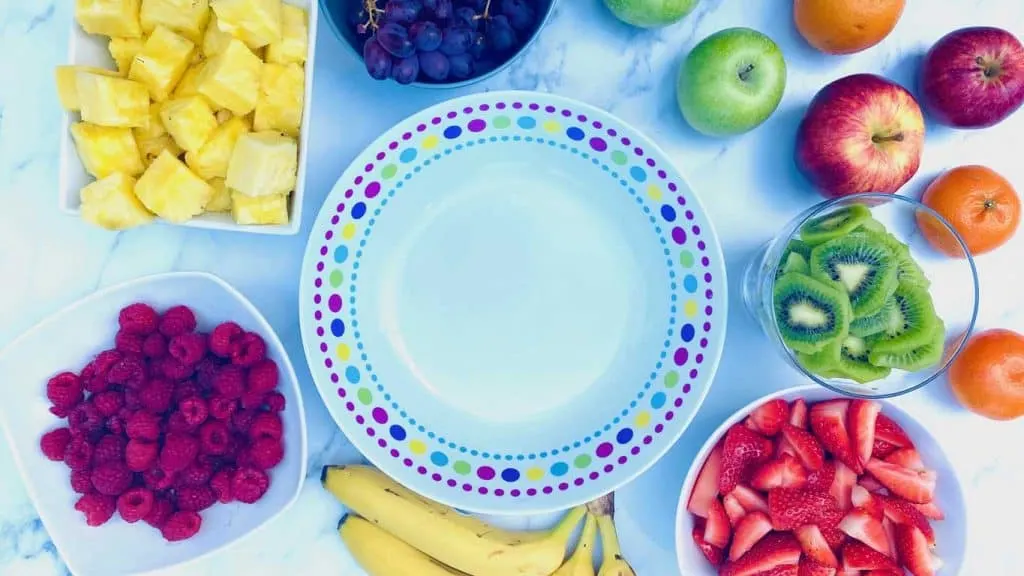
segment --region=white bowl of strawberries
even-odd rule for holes
[[[813,385],[768,394],[738,411],[718,428],[699,452],[683,484],[676,520],[676,550],[681,575],[753,576],[944,576],[958,574],[966,551],[966,510],[959,480],[937,441],[907,413],[888,401],[843,398]]]

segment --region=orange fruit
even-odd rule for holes
[[[849,54],[861,51],[876,45],[892,32],[901,16],[904,8],[905,0],[794,0],[794,18],[796,26],[801,35],[814,47],[823,52],[830,54]]]
[[[1015,232],[1021,219],[1021,205],[1020,200],[1011,184],[996,172],[984,166],[971,165],[954,168],[941,175],[929,185],[922,198],[922,202],[943,216],[963,239],[971,255],[979,255],[995,249],[1007,242]],[[938,250],[953,257],[964,257],[962,248],[944,226],[935,217],[920,211],[917,218],[919,227],[927,240]]]
[[[1012,420],[1024,415],[1024,336],[1008,330],[996,329],[980,333],[971,338],[950,367],[948,375],[953,393],[960,403],[970,411],[994,420]]]

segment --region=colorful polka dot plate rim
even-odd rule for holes
[[[303,345],[318,390],[339,426],[370,461],[420,494],[470,512],[529,513],[559,510],[615,489],[651,466],[679,437],[701,405],[718,365],[726,326],[726,277],[719,243],[700,201],[654,143],[621,121],[589,105],[545,94],[501,91],[452,100],[409,117],[368,147],[350,166],[327,198],[313,228],[301,273],[300,312]]]

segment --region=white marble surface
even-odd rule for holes
[[[789,1],[707,0],[681,24],[654,33],[632,30],[610,18],[598,0],[564,0],[539,42],[510,69],[483,85],[460,91],[424,91],[371,82],[324,25],[320,33],[305,228],[307,233],[319,203],[351,158],[380,132],[409,113],[462,92],[510,87],[554,92],[602,106],[646,132],[670,153],[707,205],[725,247],[731,279],[736,280],[748,255],[786,220],[818,200],[794,170],[791,157],[796,124],[810,97],[826,82],[852,72],[876,72],[909,83],[925,49],[947,31],[966,25],[996,24],[1024,37],[1024,5],[1018,0],[911,0],[896,32],[881,45],[853,57],[824,57],[805,45],[792,27]],[[69,0],[0,0],[0,346],[51,312],[99,287],[146,274],[172,270],[207,270],[222,276],[249,296],[275,326],[296,361],[302,358],[296,315],[296,277],[306,236],[275,238],[156,226],[120,234],[102,233],[56,211],[59,109],[50,70],[63,61],[73,2]],[[619,492],[619,524],[627,554],[641,576],[675,575],[672,521],[678,490],[693,454],[723,417],[765,391],[796,384],[797,378],[767,345],[741,307],[734,280],[728,341],[722,365],[704,408],[677,446],[652,470]],[[944,444],[966,489],[970,510],[969,523],[970,543],[964,576],[1008,576],[1020,573],[1021,555],[1016,522],[1024,513],[1019,487],[1024,485],[1023,422],[995,424],[967,414],[954,404],[943,381],[898,402],[927,424]],[[674,77],[682,55],[700,39],[717,30],[741,24],[767,32],[783,47],[789,66],[789,85],[780,109],[763,127],[747,136],[723,141],[700,137],[686,127],[674,105]],[[309,414],[311,452],[309,481],[299,502],[278,521],[229,550],[174,574],[359,574],[334,532],[341,509],[316,482],[321,464],[358,460],[321,406],[304,367],[298,362]],[[27,497],[6,446],[0,445],[0,575],[45,576],[67,572]],[[923,167],[904,193],[915,195],[942,169],[964,163],[984,163],[1003,173],[1024,190],[1024,164],[1020,161],[1024,116],[1024,112],[994,129],[972,134],[931,127]],[[978,263],[983,285],[980,326],[1024,329],[1024,306],[1020,301],[1024,234]],[[505,520],[511,524],[543,525],[549,518]]]

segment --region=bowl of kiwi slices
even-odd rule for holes
[[[888,194],[859,194],[826,201],[800,214],[758,252],[746,268],[743,281],[743,296],[746,307],[787,360],[806,376],[830,390],[853,397],[874,398],[894,397],[921,388],[941,375],[962,349],[974,327],[978,311],[979,287],[976,266],[962,238],[942,216],[910,197]],[[955,257],[934,250],[919,232],[918,222],[933,220],[948,236],[948,245],[961,247]]]

